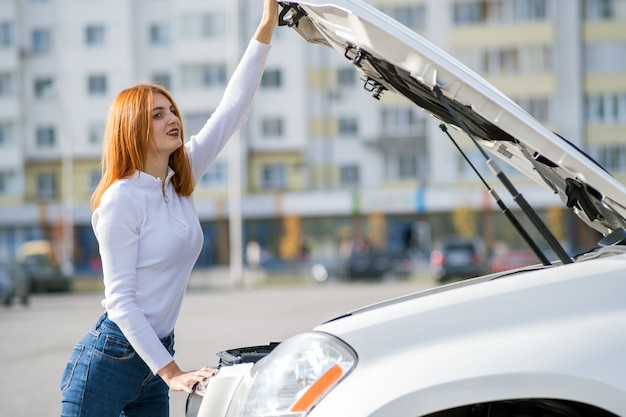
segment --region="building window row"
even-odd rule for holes
[[[626,72],[626,42],[598,42],[585,45],[584,52],[584,67],[587,73],[611,73]]]
[[[498,48],[461,48],[457,49],[456,54],[459,60],[463,62],[478,73],[486,75],[512,75],[543,74],[553,72],[555,67],[554,62],[554,54],[552,45],[523,45]]]
[[[217,13],[197,14],[193,14],[183,15],[181,19],[182,27],[182,37],[186,40],[193,40],[212,39],[224,37],[226,30],[226,17],[224,13],[216,12]]]
[[[408,5],[404,6],[388,6],[380,7],[381,11],[407,27],[415,31],[420,31],[426,29],[426,9],[425,5]]]
[[[225,19],[223,13],[210,13],[202,15],[186,15],[181,17],[182,38],[186,40],[219,38],[225,36]],[[51,51],[53,40],[53,30],[45,27],[37,27],[30,32],[30,53],[45,53]],[[89,24],[84,29],[85,44],[90,47],[106,45],[107,27],[103,24]],[[149,42],[154,45],[163,45],[170,43],[170,28],[168,23],[151,23],[147,29]],[[15,21],[0,21],[0,47],[9,47],[15,45]]]
[[[626,123],[626,92],[617,93],[592,94],[585,97],[585,114],[586,122],[590,124],[622,124]]]
[[[549,0],[456,0],[453,4],[453,15],[454,23],[459,26],[468,25],[477,25],[487,23],[502,23],[509,24],[513,22],[542,21],[549,19]]]
[[[425,137],[426,133],[426,115],[414,106],[400,106],[398,107],[386,107],[381,110],[381,132],[383,137]]]
[[[626,19],[626,0],[584,0],[583,11],[583,18],[586,20],[622,20]]]
[[[227,80],[227,71],[226,64],[199,64],[197,65],[186,65],[181,68],[182,82],[182,87],[185,89],[212,88],[225,87]]]
[[[550,97],[524,97],[520,98],[514,98],[513,100],[521,107],[536,119],[540,122],[545,124],[551,120],[552,113],[551,110],[551,101]]]
[[[626,145],[619,145],[604,145],[591,147],[591,153],[595,160],[609,172],[614,173],[622,172],[626,171]]]

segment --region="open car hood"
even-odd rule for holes
[[[481,77],[432,43],[366,3],[357,0],[278,1],[282,7],[280,24],[289,26],[309,42],[332,48],[353,64],[365,77],[365,87],[376,98],[385,90],[402,95],[444,123],[459,128],[463,123],[482,148],[553,192],[586,223],[604,236],[626,226],[626,188],[573,144],[547,129],[534,118]],[[443,104],[441,93],[448,105]]]

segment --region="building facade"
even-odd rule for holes
[[[206,266],[228,262],[234,169],[240,176],[243,243],[253,240],[280,259],[298,259],[305,241],[317,257],[333,256],[344,240],[364,239],[391,250],[403,250],[408,244],[427,252],[432,241],[449,234],[481,235],[489,245],[513,238],[514,231],[496,211],[481,184],[433,121],[404,99],[389,94],[374,100],[352,66],[332,50],[307,44],[285,26],[276,30],[272,51],[247,124],[234,139],[239,146],[226,148],[197,187],[196,203],[205,234],[205,245],[197,265]],[[182,110],[187,135],[197,131],[217,105],[230,74],[254,30],[260,15],[258,1],[136,0],[0,0],[0,257],[16,256],[20,243],[41,237],[55,241],[61,259],[78,272],[98,272],[99,258],[90,223],[89,197],[100,177],[102,136],[108,107],[119,90],[141,81],[155,81],[170,89]],[[371,0],[373,4],[468,65],[554,131],[581,147],[622,181],[626,174],[626,0]],[[587,236],[578,236],[576,222],[560,210],[553,194],[528,182],[519,188],[548,222],[561,227],[559,238],[572,248],[586,245]],[[479,154],[468,143],[461,146],[482,171]],[[420,238],[407,242],[407,230]]]

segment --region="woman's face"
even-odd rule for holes
[[[151,147],[152,151],[168,156],[182,145],[182,139],[180,135],[181,123],[179,116],[176,112],[172,104],[163,94],[155,93],[153,97],[152,122],[152,136]]]

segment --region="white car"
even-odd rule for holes
[[[369,5],[357,0],[312,0],[282,2],[281,21],[308,41],[334,49],[352,63],[364,76],[366,89],[375,97],[382,92],[401,94],[441,121],[443,131],[464,132],[479,148],[497,178],[543,236],[557,260],[551,262],[528,236],[524,236],[541,261],[539,265],[498,275],[490,275],[435,288],[359,309],[276,345],[222,352],[220,373],[189,397],[188,414],[204,417],[353,417],[368,416],[401,417],[626,416],[626,188],[575,146],[547,129],[479,76],[429,42]],[[573,257],[566,252],[497,164],[508,164],[557,194],[586,224],[604,236],[593,251]],[[491,188],[492,194],[505,213],[508,208]],[[507,214],[515,227],[516,219]]]

